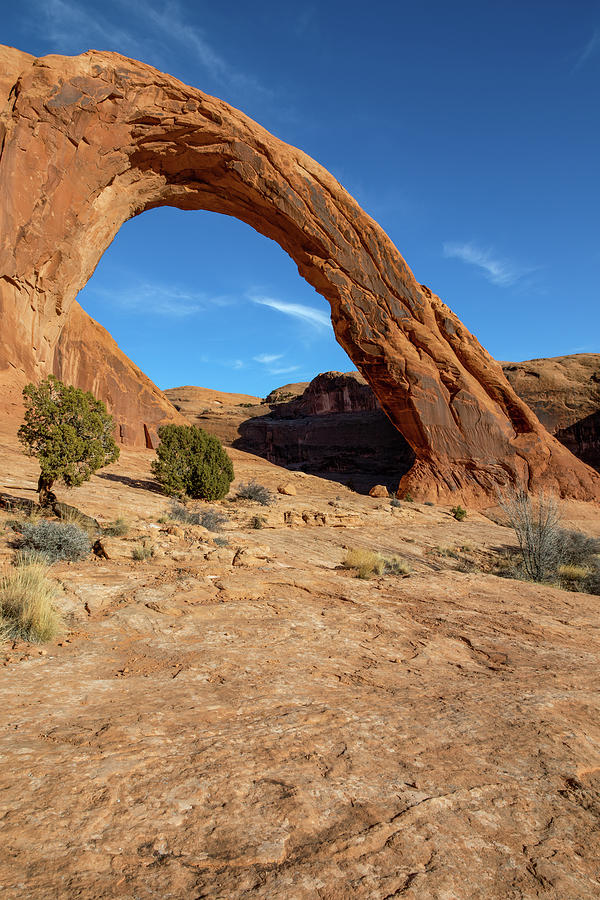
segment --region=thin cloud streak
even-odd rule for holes
[[[273,363],[283,358],[283,354],[269,354],[266,353],[253,357],[254,361],[266,365]]]
[[[216,83],[234,88],[253,91],[264,96],[274,97],[273,91],[261,84],[257,78],[238,69],[224,58],[211,44],[202,31],[194,27],[186,21],[178,3],[167,3],[162,10],[136,0],[116,0],[129,13],[135,8],[140,22],[147,23],[147,33],[143,35],[114,25],[94,8],[93,15],[74,0],[47,0],[35,4],[40,16],[44,21],[45,32],[61,52],[92,48],[111,50],[149,60],[168,69],[172,63],[164,53],[168,45],[186,47],[194,56],[197,63],[214,78]]]
[[[600,29],[595,28],[589,40],[580,53],[571,71],[573,73],[582,68],[585,64],[600,48]]]
[[[323,311],[301,304],[291,303],[273,298],[253,296],[249,298],[256,304],[268,307],[296,319],[304,322],[317,330],[321,331],[332,328],[329,316]]]
[[[112,305],[129,310],[143,309],[145,314],[173,318],[183,318],[195,315],[206,310],[209,306],[225,306],[230,304],[228,297],[220,296],[211,297],[206,294],[189,292],[175,287],[152,284],[141,284],[130,288],[115,291],[104,289],[95,289],[95,293],[109,301]]]
[[[269,369],[269,374],[273,375],[277,375],[290,373],[296,371],[300,369],[300,365],[295,365],[291,366],[278,368],[273,368]]]
[[[483,271],[485,277],[492,283],[499,286],[510,286],[514,284],[524,275],[533,270],[520,268],[509,260],[496,257],[492,250],[479,248],[472,242],[463,243],[451,242],[444,242],[443,247],[443,255],[447,258],[456,258],[468,264],[475,266]]]

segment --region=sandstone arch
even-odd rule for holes
[[[0,309],[2,317],[0,369],[27,377],[45,374],[52,366],[54,349],[74,298],[93,272],[101,255],[126,219],[159,205],[216,211],[237,217],[279,243],[297,263],[300,274],[329,301],[336,337],[373,388],[387,414],[413,447],[417,461],[400,486],[415,496],[481,502],[493,495],[498,484],[519,480],[535,489],[545,486],[582,499],[600,499],[600,478],[553,439],[511,388],[498,365],[439,298],[417,282],[390,239],[328,172],[299,150],[281,142],[236,109],[143,64],[115,54],[91,51],[78,57],[49,56],[37,59],[10,48],[0,49]]]

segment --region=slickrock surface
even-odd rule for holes
[[[160,425],[170,423],[187,424],[187,420],[177,411],[154,384],[119,348],[108,332],[88,315],[76,301],[71,306],[67,320],[55,348],[52,373],[65,382],[90,391],[96,396],[103,399],[115,420],[116,438],[120,444],[137,447],[155,448],[158,444],[157,430]]]
[[[589,465],[600,471],[600,354],[576,354],[567,356],[532,360],[520,363],[502,363],[503,370],[516,391],[531,407],[545,427],[576,455]]]
[[[8,47],[0,49],[0,308],[3,326],[0,336],[0,382],[26,379],[52,370],[55,348],[72,302],[123,222],[149,208],[164,205],[221,212],[235,216],[279,243],[297,263],[300,274],[330,302],[334,333],[376,393],[383,408],[414,450],[417,459],[400,486],[418,497],[485,504],[499,484],[520,479],[534,489],[549,488],[578,499],[600,498],[600,476],[577,460],[547,433],[511,388],[500,367],[437,296],[417,282],[393,243],[328,172],[303,152],[281,142],[236,109],[147,66],[116,54],[91,51],[77,57],[49,56],[37,59]]]
[[[598,598],[457,569],[459,558],[480,559],[513,542],[511,531],[474,512],[459,524],[445,508],[370,498],[232,450],[238,483],[254,477],[274,491],[285,479],[294,483],[296,496],[279,495],[271,507],[225,500],[227,546],[219,547],[202,527],[158,522],[167,504],[149,480],[150,451],[123,449],[121,460],[64,498],[104,522],[125,511],[132,531],[108,543],[111,559],[52,566],[51,575],[61,584],[66,633],[46,647],[5,644],[0,655],[0,756],[0,885],[7,900],[175,898],[382,900],[388,897],[582,900],[599,896],[600,723],[597,688]],[[346,547],[363,547],[401,556],[413,568],[409,577],[385,576],[362,582],[340,567]],[[37,466],[18,453],[13,432],[0,434],[0,491],[34,498]],[[590,505],[568,504],[564,510],[569,523],[600,535],[600,518]],[[13,556],[6,514],[0,514],[0,558],[7,564]],[[155,558],[133,563],[130,550],[143,538],[155,544]],[[250,527],[256,514],[266,517],[261,530]]]

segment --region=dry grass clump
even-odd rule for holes
[[[0,632],[5,639],[20,639],[37,643],[45,642],[54,638],[61,628],[62,622],[61,616],[53,605],[58,593],[57,586],[47,577],[47,567],[38,563],[18,566],[0,577]]]
[[[384,557],[380,553],[365,549],[356,548],[348,550],[342,562],[344,569],[356,570],[356,577],[362,579],[368,579],[374,576],[383,574],[406,575],[411,572],[410,565],[398,557]]]
[[[237,490],[237,498],[242,499],[246,499],[266,506],[275,503],[276,499],[274,495],[263,485],[252,479],[249,482],[240,484]]]
[[[127,535],[130,529],[130,526],[124,516],[118,516],[115,520],[104,527],[103,532],[105,536],[121,537]]]
[[[134,546],[132,552],[132,558],[136,561],[145,561],[153,557],[155,550],[154,545],[145,540]]]

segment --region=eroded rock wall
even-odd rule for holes
[[[372,387],[388,417],[412,447],[416,460],[399,487],[418,498],[487,503],[501,484],[521,482],[533,490],[544,488],[582,499],[600,499],[600,478],[551,437],[507,382],[501,368],[438,297],[418,283],[391,240],[327,171],[300,150],[279,141],[238,110],[143,64],[112,53],[90,51],[77,57],[48,56],[36,59],[6,47],[0,51],[0,199],[0,310],[3,326],[0,342],[0,378],[42,376],[52,369],[56,346],[72,303],[123,222],[147,209],[163,205],[220,212],[239,218],[281,245],[297,263],[300,274],[330,302],[335,335]]]

